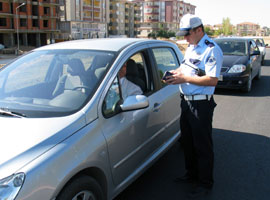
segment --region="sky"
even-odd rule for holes
[[[235,25],[244,22],[249,22],[261,25],[261,27],[266,26],[270,28],[270,0],[184,0],[184,2],[189,3],[196,6],[195,14],[202,19],[203,24],[208,24],[212,25],[217,24],[221,24],[224,17],[225,18],[229,18],[231,23],[231,24]]]

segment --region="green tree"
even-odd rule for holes
[[[228,18],[223,18],[223,24],[222,22],[223,28],[222,26],[222,31],[224,35],[232,35],[233,31],[232,33],[232,24],[230,23],[230,19]]]
[[[206,34],[210,36],[213,36],[214,35],[214,31],[209,27],[206,26],[204,29]]]

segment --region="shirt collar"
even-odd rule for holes
[[[205,45],[205,40],[209,38],[208,37],[207,34],[204,34],[204,35],[201,39],[197,45],[197,47],[203,47],[204,43]]]

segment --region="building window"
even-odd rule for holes
[[[44,13],[45,15],[49,15],[50,13],[50,8],[48,7],[44,7]]]
[[[3,9],[3,6],[1,1],[0,3],[0,11],[4,10]]]
[[[43,27],[48,27],[48,20],[44,20],[43,23]]]
[[[27,25],[27,20],[25,19],[20,19],[20,26],[22,27],[26,27]]]
[[[36,5],[32,5],[32,15],[34,16],[38,16],[38,6]]]
[[[6,18],[0,18],[0,26],[6,26]]]
[[[32,22],[32,26],[34,27],[38,27],[38,19],[33,19]]]
[[[20,7],[19,10],[21,12],[26,12],[26,5],[24,5]]]
[[[80,15],[81,11],[80,4],[80,0],[76,0],[75,5],[75,11],[76,17],[75,15],[76,19],[76,20],[80,20]]]

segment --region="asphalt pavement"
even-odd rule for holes
[[[10,62],[19,56],[12,54],[0,54],[0,65],[4,65]]]

